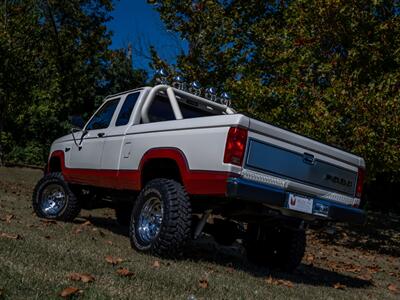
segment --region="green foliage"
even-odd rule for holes
[[[219,1],[215,0],[187,1],[166,0],[157,2],[156,7],[168,29],[179,33],[189,44],[189,51],[179,56],[175,68],[177,73],[182,73],[190,80],[196,78],[204,85],[214,85],[228,90],[233,94],[234,106],[240,111],[252,116],[293,130],[353,152],[366,158],[369,179],[375,178],[378,173],[391,173],[396,180],[395,174],[400,168],[400,97],[399,93],[400,71],[400,2],[383,0],[377,1],[306,0],[290,1]],[[162,65],[155,53],[155,65]]]
[[[5,160],[9,162],[16,163],[22,163],[32,165],[36,165],[40,162],[43,162],[46,158],[48,154],[48,149],[45,149],[42,144],[33,141],[28,143],[24,146],[17,146],[13,147],[11,151],[5,156]]]
[[[45,0],[38,1],[27,0],[25,1],[3,1],[0,5],[0,65],[5,66],[0,69],[0,132],[1,136],[0,151],[2,158],[40,164],[45,161],[49,145],[55,138],[67,133],[70,127],[68,120],[68,115],[91,114],[101,98],[120,89],[131,88],[144,81],[146,77],[145,72],[132,69],[131,60],[120,50],[110,50],[111,36],[105,25],[110,18],[110,13],[113,7],[111,0],[77,0],[67,1]]]

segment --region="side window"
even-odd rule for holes
[[[108,127],[110,123],[117,106],[120,99],[113,99],[115,100],[110,100],[106,102],[91,120],[85,129],[90,130],[99,129],[103,129]]]
[[[132,93],[134,94],[129,94],[126,98],[116,121],[116,126],[122,126],[128,124],[132,111],[137,101],[138,97],[140,93]]]
[[[149,110],[148,114],[150,122],[159,122],[164,121],[175,120],[175,116],[169,100],[168,98],[160,96],[156,96]]]

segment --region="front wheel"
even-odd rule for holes
[[[41,178],[35,187],[32,200],[33,209],[37,216],[42,218],[53,219],[64,221],[71,221],[78,216],[81,208],[80,203],[64,179],[61,173],[50,173]]]
[[[173,180],[160,178],[150,181],[141,192],[137,199],[132,212],[132,216],[130,224],[130,238],[132,247],[139,251],[166,257],[174,257],[181,254],[184,246],[191,236],[191,209],[188,196],[181,184]]]

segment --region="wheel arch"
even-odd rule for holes
[[[55,150],[57,151],[52,152],[50,156],[48,161],[46,173],[57,172],[64,173],[65,165],[65,161],[64,152],[60,150]]]
[[[144,154],[142,158],[139,166],[140,174],[140,187],[143,188],[148,181],[152,179],[158,178],[162,178],[173,179],[187,187],[187,182],[186,178],[189,171],[187,160],[185,155],[180,149],[176,148],[154,148],[149,150]]]

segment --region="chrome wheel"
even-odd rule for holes
[[[146,243],[150,243],[156,238],[160,231],[163,218],[163,208],[161,200],[157,197],[152,197],[146,201],[143,206],[141,210],[139,218],[137,227],[140,238]]]
[[[57,184],[48,184],[43,190],[41,198],[41,203],[40,205],[41,209],[45,215],[54,216],[58,215],[62,211],[66,204],[66,198],[65,191],[63,187]]]

